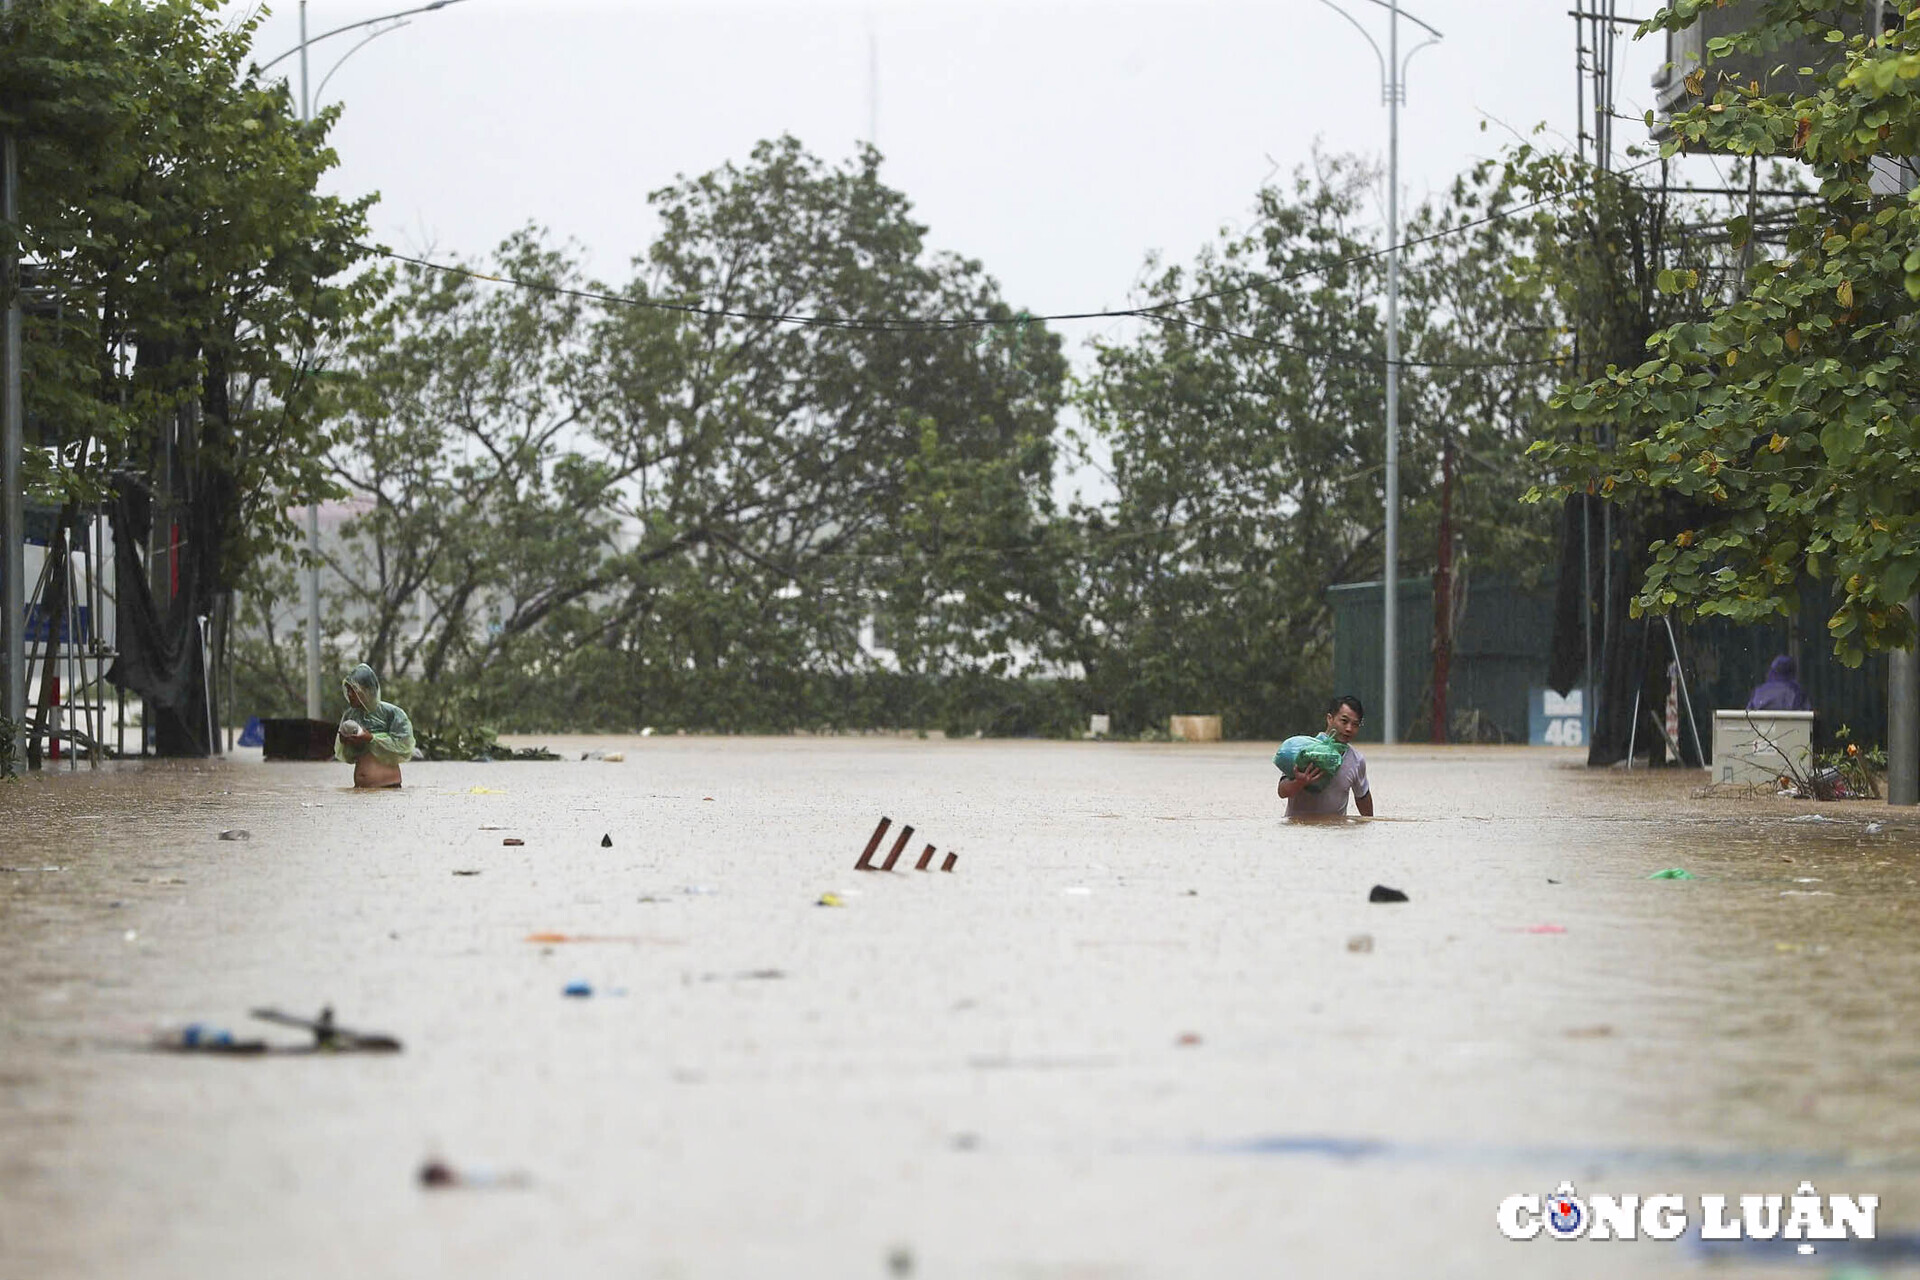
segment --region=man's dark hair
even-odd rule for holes
[[[1331,699],[1326,709],[1326,715],[1337,715],[1342,705],[1350,707],[1358,720],[1364,722],[1365,714],[1363,704],[1357,696],[1350,694],[1342,694]]]

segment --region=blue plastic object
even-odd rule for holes
[[[575,980],[567,984],[563,990],[563,995],[570,997],[589,997],[594,993],[591,984],[583,980]]]

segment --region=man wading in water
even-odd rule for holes
[[[414,734],[406,711],[379,698],[379,680],[371,667],[362,662],[342,682],[350,706],[342,718],[335,750],[336,759],[353,764],[355,788],[386,788],[401,786],[400,764],[413,758]]]
[[[1291,779],[1282,779],[1276,794],[1287,801],[1288,818],[1338,815],[1345,814],[1349,792],[1353,795],[1358,814],[1372,817],[1374,808],[1364,757],[1351,744],[1363,721],[1364,712],[1360,700],[1352,695],[1340,695],[1327,704],[1326,730],[1347,747],[1342,762],[1325,789],[1317,792],[1307,790],[1325,776],[1321,770],[1304,763]]]

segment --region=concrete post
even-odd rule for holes
[[[1920,805],[1920,645],[1890,653],[1888,668],[1888,696],[1887,793],[1889,805]],[[1920,619],[1920,596],[1907,600],[1905,606],[1910,616]]]

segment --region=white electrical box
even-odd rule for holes
[[[1813,711],[1715,710],[1714,717],[1711,771],[1715,783],[1765,783],[1783,776],[1807,777],[1811,772]]]

